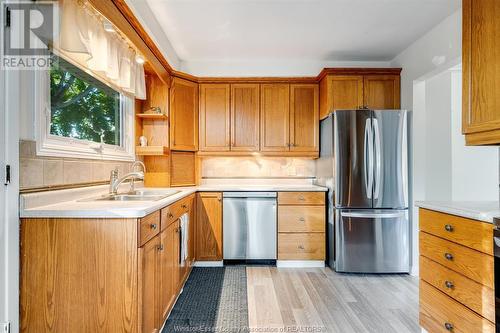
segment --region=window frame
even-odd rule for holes
[[[69,158],[80,158],[104,160],[135,161],[135,127],[135,114],[134,110],[135,102],[133,97],[114,87],[94,73],[64,56],[58,52],[53,51],[54,54],[62,58],[95,78],[120,93],[120,146],[96,142],[88,140],[59,136],[51,134],[50,74],[50,70],[36,70],[35,77],[36,86],[35,91],[35,99],[37,107],[35,114],[35,131],[36,149],[37,155],[42,156]]]

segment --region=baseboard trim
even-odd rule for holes
[[[324,268],[325,266],[325,261],[321,260],[277,260],[276,265],[279,268]]]
[[[223,267],[223,261],[197,261],[194,263],[194,267]]]

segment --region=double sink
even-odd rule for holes
[[[157,201],[168,197],[176,194],[180,192],[179,190],[145,190],[141,189],[121,194],[107,194],[102,196],[77,200],[80,202],[105,201]]]

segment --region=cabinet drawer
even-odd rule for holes
[[[278,260],[325,260],[325,233],[278,233]]]
[[[420,260],[420,278],[454,299],[463,304],[477,313],[495,323],[495,298],[493,290],[443,266],[421,255]]]
[[[420,209],[419,214],[419,218],[420,230],[452,241],[488,254],[493,255],[493,225],[489,223],[485,223],[469,219],[424,209]]]
[[[182,199],[176,202],[161,210],[161,219],[162,223],[161,228],[162,231],[169,225],[178,219],[182,215],[190,211],[193,205],[194,201],[194,195],[190,196]]]
[[[424,232],[420,232],[420,254],[441,264],[475,281],[493,289],[494,283],[494,257],[488,255],[483,253],[431,235]]]
[[[495,330],[494,324],[469,309],[441,292],[429,284],[420,279],[420,325],[429,332],[453,332],[457,333],[461,332],[465,333],[474,332],[493,333]],[[445,325],[451,325],[447,329]]]
[[[325,206],[279,206],[278,211],[278,232],[318,232],[325,233]]]
[[[160,210],[155,212],[139,220],[139,247],[146,243],[160,232]]]
[[[325,192],[278,192],[278,204],[281,205],[325,205]]]

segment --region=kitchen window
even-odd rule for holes
[[[110,85],[93,73],[60,56],[53,54],[53,64],[50,71],[38,73],[39,89],[41,101],[38,120],[37,153],[43,156],[49,156],[121,160],[134,160],[133,143],[130,139],[134,137],[133,126],[133,97]]]

